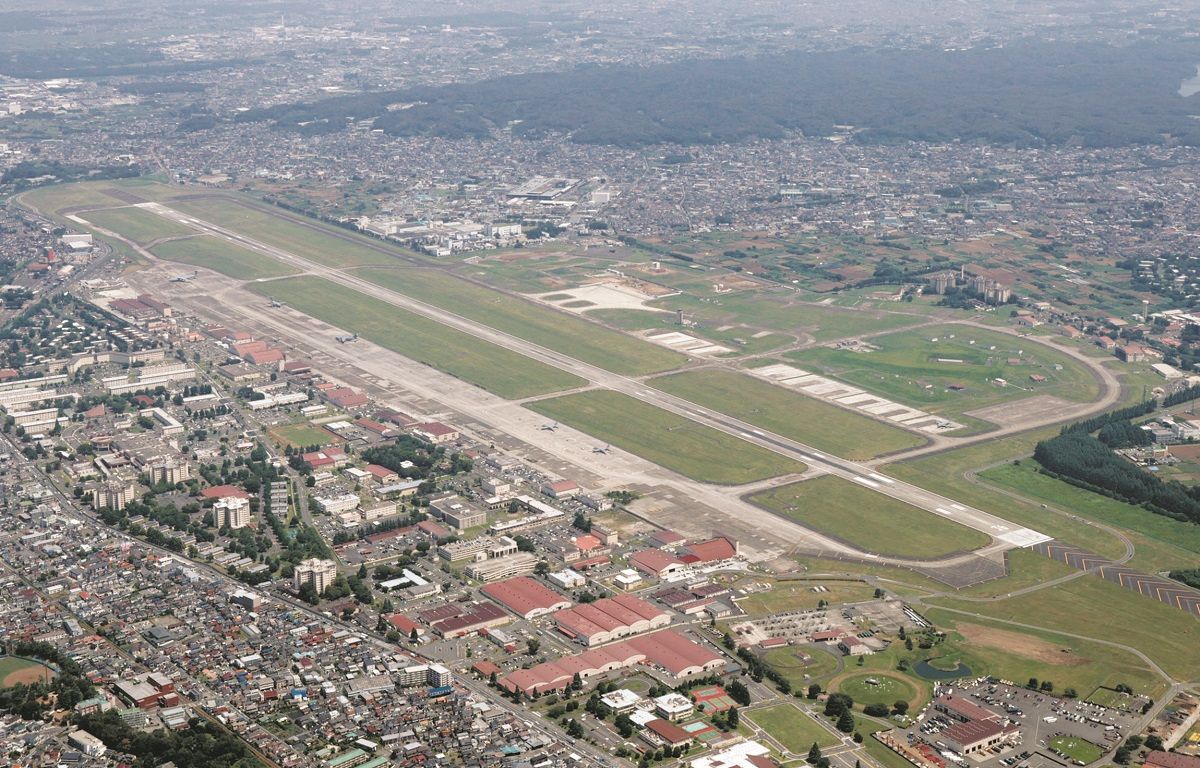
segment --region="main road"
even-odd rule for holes
[[[376,299],[585,379],[591,385],[615,391],[814,467],[874,491],[954,521],[992,537],[995,541],[980,554],[1033,545],[1051,537],[909,483],[883,475],[849,460],[834,457],[792,439],[766,431],[741,420],[702,407],[690,401],[646,386],[639,380],[608,371],[565,354],[503,332],[428,303],[378,285],[346,271],[318,263],[272,245],[152,201],[137,206],[205,234],[222,239],[271,258],[307,274],[320,277]]]

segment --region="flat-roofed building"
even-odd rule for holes
[[[249,500],[235,497],[226,497],[218,500],[213,507],[215,520],[218,526],[235,530],[245,527],[249,524],[251,517]]]
[[[311,584],[318,594],[322,593],[332,582],[336,578],[337,572],[336,564],[331,560],[315,558],[310,558],[295,566],[293,574],[293,584],[295,589],[300,590],[305,584]]]

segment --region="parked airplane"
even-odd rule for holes
[[[285,306],[283,302],[270,297],[270,306],[273,308],[279,308]]]
[[[592,449],[593,453],[600,454],[607,454],[612,449],[607,445],[602,446],[597,446]]]
[[[336,336],[336,341],[343,344],[352,342],[356,341],[358,337],[357,333],[350,335],[340,335]]]
[[[546,431],[555,431],[559,426],[557,422],[550,422],[552,423],[543,424],[539,429]]]
[[[194,269],[190,274],[186,273],[173,276],[170,280],[170,282],[179,282],[179,283],[191,281],[197,277],[198,271]]]

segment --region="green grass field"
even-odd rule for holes
[[[1045,502],[1078,515],[1121,528],[1131,533],[1135,546],[1134,566],[1156,571],[1191,566],[1200,555],[1200,526],[1153,513],[1142,508],[1082,489],[1060,480],[1037,473],[1037,463],[1029,459],[1019,465],[1007,464],[992,468],[980,474],[981,479],[1013,491],[1033,500]]]
[[[916,687],[901,677],[871,672],[864,672],[845,677],[836,682],[836,691],[850,696],[857,705],[884,704],[890,707],[897,701],[912,701],[919,695]]]
[[[341,441],[326,430],[315,425],[307,423],[300,424],[284,425],[272,427],[268,430],[270,435],[283,445],[290,445],[294,448],[315,445],[324,445]]]
[[[804,369],[850,383],[874,394],[940,414],[961,417],[964,412],[1038,395],[1051,395],[1071,401],[1090,401],[1099,395],[1098,385],[1088,370],[1073,358],[1029,339],[966,326],[943,325],[879,336],[869,341],[880,349],[866,353],[820,347],[785,354]],[[1009,382],[1006,388],[993,383],[998,377]],[[1036,383],[1029,378],[1035,375],[1045,377],[1045,382]]]
[[[824,476],[810,480],[778,487],[752,496],[753,502],[802,525],[842,540],[868,552],[883,555],[914,558],[932,558],[979,548],[990,542],[990,538],[984,534],[834,476]]]
[[[169,186],[151,178],[139,178],[50,185],[33,189],[20,194],[21,201],[46,215],[61,219],[57,212],[64,210],[108,206],[129,205],[127,201],[110,194],[110,190],[132,193],[147,200],[160,201],[189,191],[183,188]]]
[[[354,332],[402,355],[431,366],[506,398],[519,398],[548,393],[582,385],[584,380],[559,370],[342,286],[319,278],[301,277],[254,285],[250,288],[261,295],[273,297],[304,313]]]
[[[399,254],[399,250],[385,244],[372,241],[362,236],[313,221],[287,219],[283,210],[276,215],[242,205],[231,198],[210,198],[172,203],[171,207],[205,221],[231,230],[326,266],[345,267],[394,264]]]
[[[527,404],[530,409],[591,434],[598,439],[640,456],[693,479],[716,484],[735,485],[805,470],[804,465],[740,439],[616,392],[608,391],[589,391]]]
[[[195,234],[194,230],[182,224],[137,207],[125,207],[102,210],[90,211],[79,215],[86,221],[114,232],[140,245],[144,245],[156,239],[171,237],[180,237]]]
[[[810,682],[825,680],[837,670],[840,653],[836,657],[833,652],[811,647],[802,649],[786,646],[767,651],[762,657],[764,661],[786,678],[796,691],[804,690]],[[798,654],[807,654],[809,660],[805,661]]]
[[[641,375],[673,369],[687,362],[686,356],[573,315],[518,297],[478,285],[444,273],[420,269],[393,270],[369,269],[360,272],[368,280],[526,340],[563,353],[613,372],[629,375]]]
[[[836,746],[840,740],[793,704],[785,703],[744,713],[742,716],[757,725],[774,738],[787,750],[794,755],[805,755],[815,741],[822,749]]]
[[[1048,746],[1053,750],[1081,765],[1086,765],[1098,760],[1103,756],[1104,752],[1101,748],[1091,742],[1075,737],[1064,735],[1051,739]]]
[[[866,460],[888,453],[922,445],[927,441],[915,434],[744,374],[717,369],[679,373],[654,379],[650,382],[653,387],[830,453],[852,460]]]
[[[1167,673],[1181,680],[1200,680],[1200,644],[1195,643],[1196,619],[1191,615],[1097,577],[1083,577],[1034,592],[995,602],[968,602],[947,598],[934,598],[936,604],[993,617],[1045,627],[1047,631],[1059,630],[1093,638],[1107,639],[1138,649],[1161,666]],[[1081,693],[1099,686],[1111,686],[1124,681],[1119,674],[1073,686]],[[1094,658],[1098,662],[1107,662],[1105,658]],[[1125,652],[1113,650],[1125,658]]]
[[[822,599],[832,605],[869,600],[874,596],[874,588],[861,581],[805,580],[776,582],[768,591],[755,593],[738,600],[737,605],[749,616],[761,616],[788,611],[816,608]],[[823,586],[828,591],[814,592],[814,586]]]
[[[277,277],[294,274],[295,270],[266,256],[207,235],[199,235],[181,240],[174,240],[159,244],[149,250],[160,258],[193,266],[212,269],[235,279],[248,280]]]

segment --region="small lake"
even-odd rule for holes
[[[1200,93],[1200,66],[1197,66],[1197,73],[1192,77],[1181,82],[1178,92],[1184,98]]]
[[[971,676],[972,672],[969,667],[961,662],[957,662],[955,667],[951,669],[941,669],[932,665],[930,661],[938,661],[934,658],[920,661],[913,665],[913,671],[919,676],[928,680],[948,680]]]

